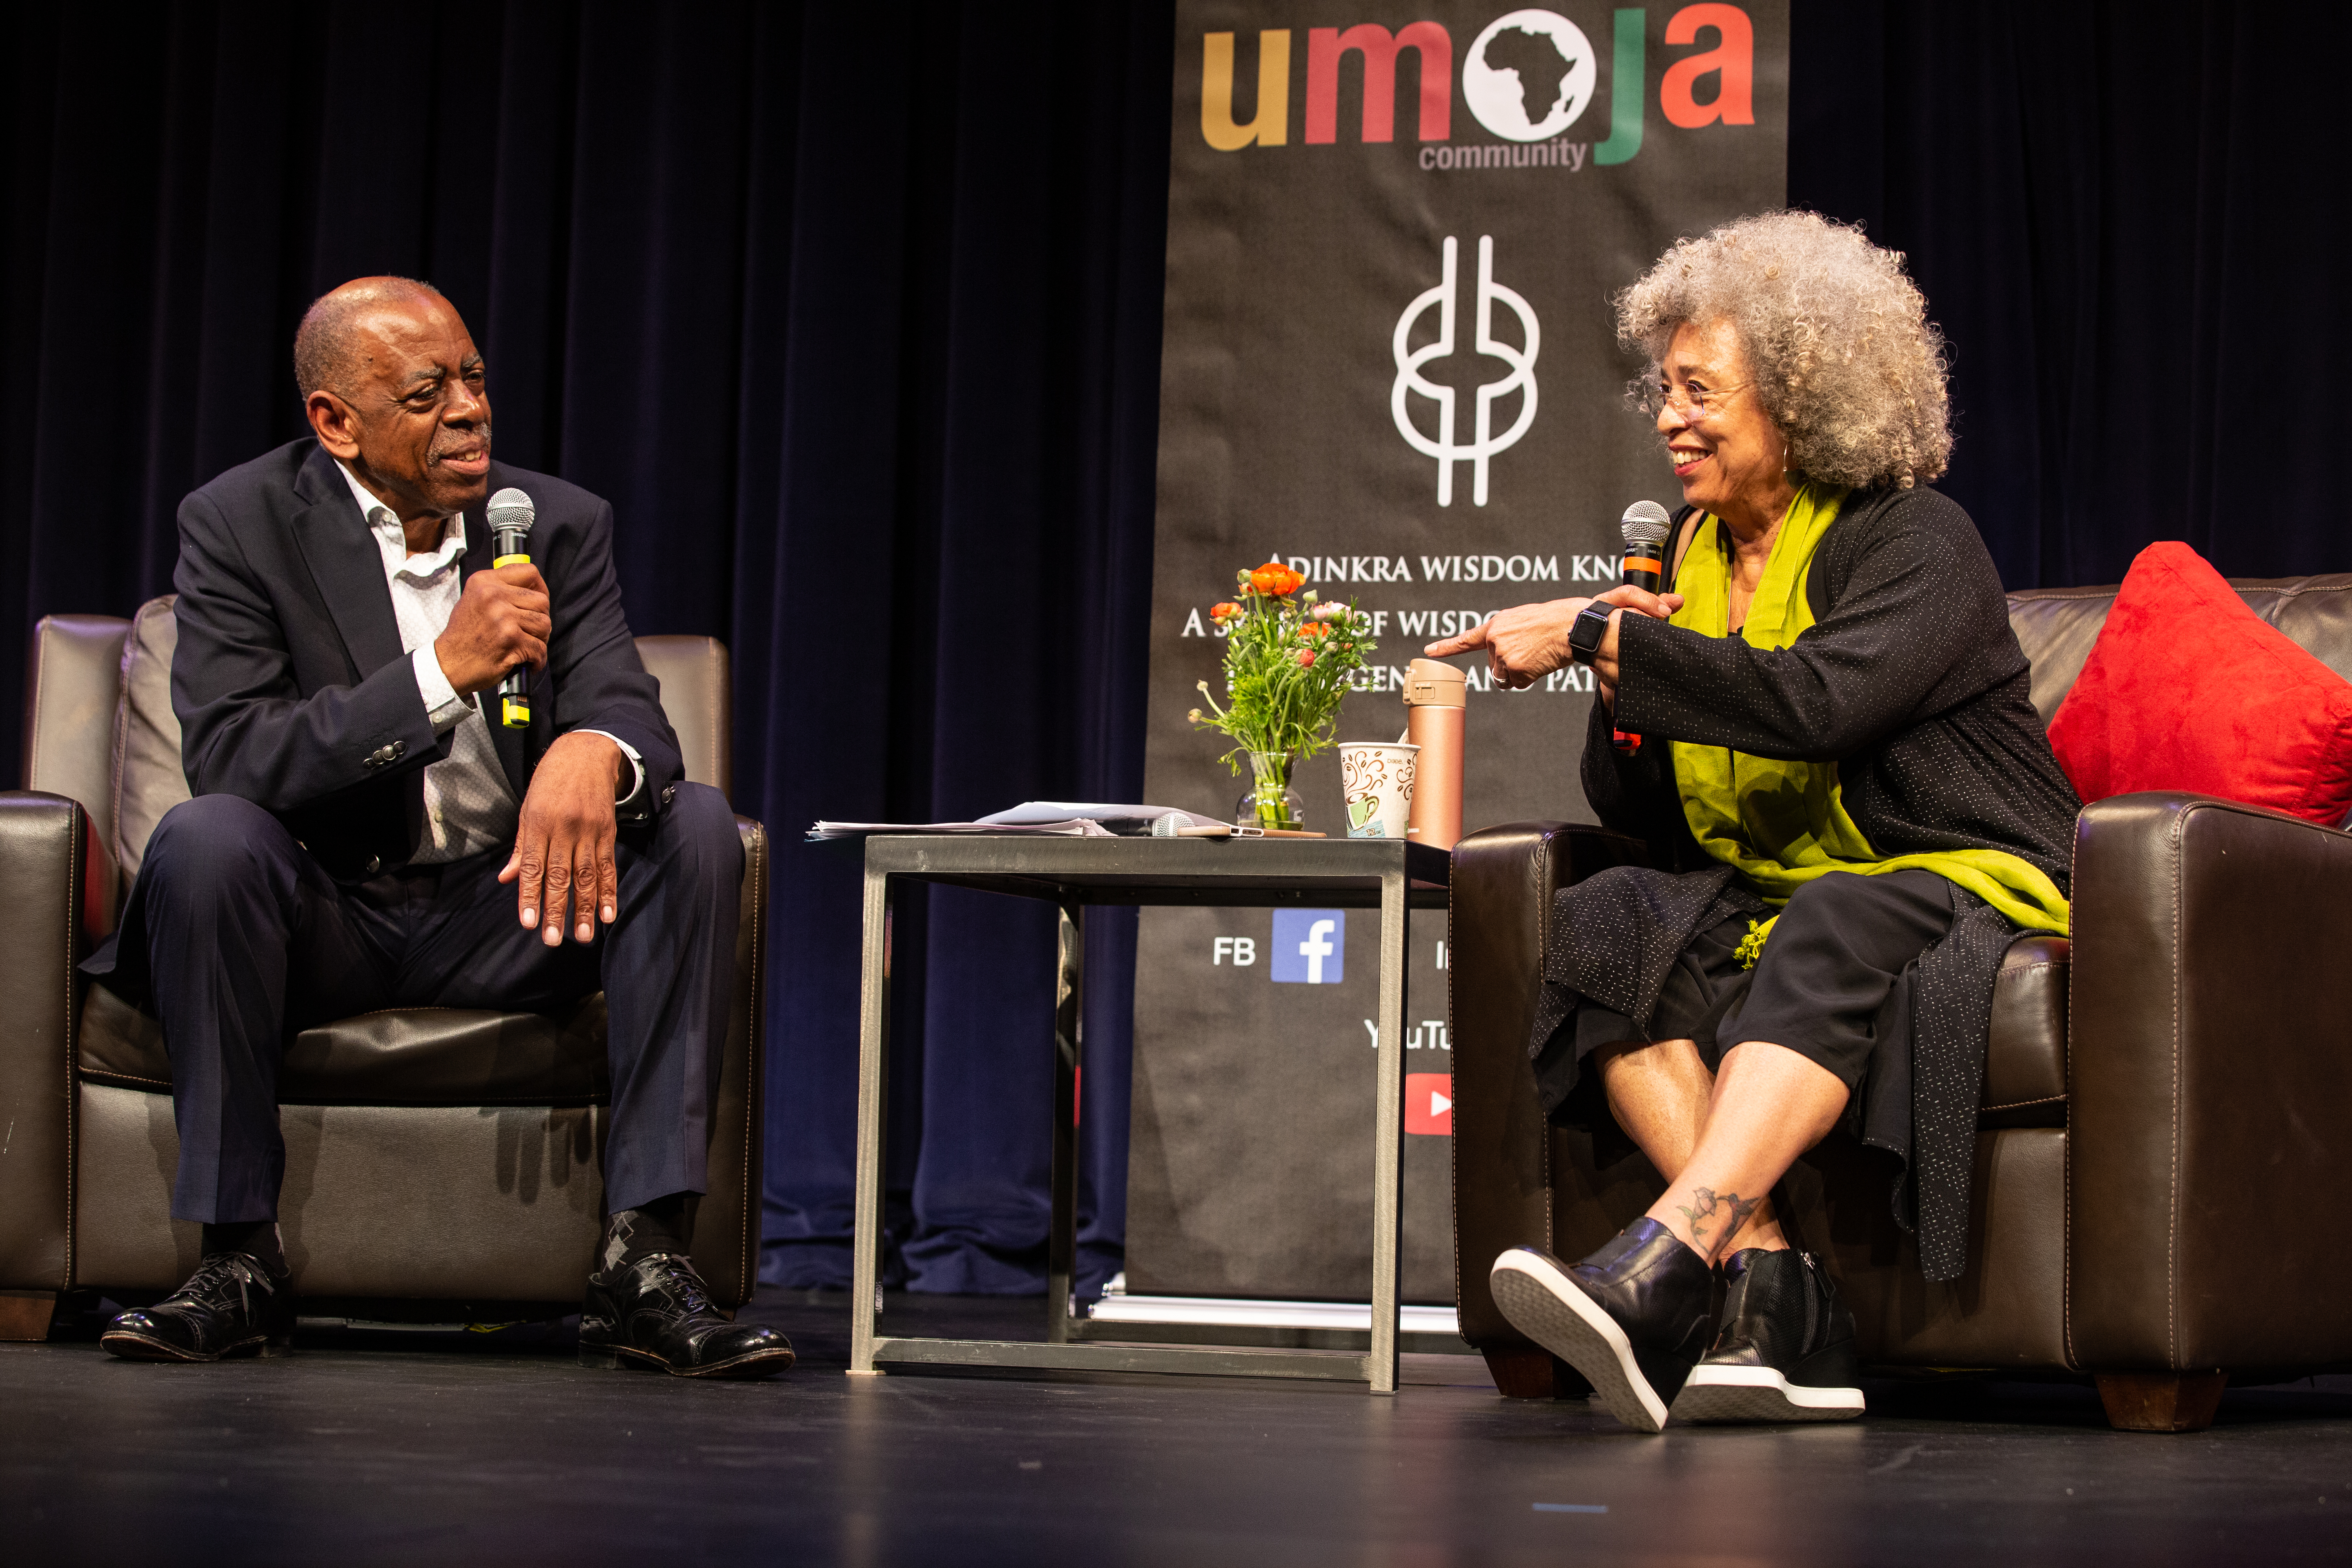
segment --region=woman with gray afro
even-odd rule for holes
[[[1529,1049],[1553,1120],[1594,1131],[1597,1158],[1639,1147],[1668,1183],[1646,1215],[1580,1262],[1517,1247],[1492,1261],[1493,1296],[1515,1326],[1580,1371],[1621,1421],[1654,1433],[1668,1421],[1840,1420],[1863,1414],[1853,1321],[1819,1259],[1793,1247],[1778,1184],[1798,1156],[1837,1129],[1884,1152],[1927,1279],[1955,1279],[1965,1266],[1968,1191],[1992,983],[2020,931],[2067,930],[2070,841],[2079,803],[2051,753],[1994,566],[1963,509],[1930,489],[1952,449],[1943,344],[1898,254],[1809,212],[1756,216],[1677,244],[1616,300],[1620,342],[1648,363],[1632,398],[1654,424],[1685,503],[1673,521],[1666,594],[1632,588],[1509,610],[1430,654],[1483,650],[1498,682],[1519,688],[1574,659],[1593,668],[1598,686],[1580,776],[1601,822],[1647,843],[1649,865],[1606,869],[1560,891],[1544,960],[1544,1004]]]

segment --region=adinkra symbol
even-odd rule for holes
[[[1443,242],[1441,282],[1412,300],[1396,323],[1392,342],[1397,374],[1391,391],[1391,414],[1397,431],[1414,450],[1437,460],[1437,501],[1441,508],[1452,504],[1454,463],[1466,460],[1472,465],[1472,500],[1478,507],[1487,504],[1489,458],[1515,444],[1530,426],[1537,412],[1538,390],[1533,370],[1540,344],[1537,317],[1520,294],[1493,280],[1493,242],[1490,236],[1480,237],[1473,345],[1477,353],[1501,360],[1507,368],[1506,376],[1478,386],[1473,439],[1465,444],[1455,440],[1455,388],[1431,382],[1421,374],[1425,363],[1452,355],[1455,345],[1457,243],[1452,236]],[[1493,305],[1498,300],[1517,316],[1524,348],[1496,339],[1492,331]],[[1424,435],[1408,412],[1408,395],[1417,395],[1436,403],[1436,435]],[[1409,345],[1415,325],[1433,305],[1440,312],[1437,337],[1415,350]],[[1517,418],[1499,435],[1493,430],[1495,403],[1515,392],[1520,396]]]

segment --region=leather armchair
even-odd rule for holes
[[[2352,946],[2352,836],[2252,806],[2169,792],[2115,797],[2084,809],[2076,826],[2072,941],[2032,935],[2012,944],[1996,984],[1972,1184],[1968,1270],[1958,1281],[1929,1285],[1888,1205],[1890,1165],[1834,1132],[1791,1171],[1788,1184],[1802,1243],[1823,1254],[1855,1314],[1864,1360],[1884,1366],[1999,1369],[2095,1377],[2112,1425],[2139,1430],[2193,1430],[2207,1425],[2231,1374],[2268,1381],[2352,1362],[2352,1257],[2301,1215],[2352,1183],[2352,1051],[2344,1048],[2352,975],[2336,963]],[[1527,1057],[1538,968],[1555,889],[1606,866],[1643,860],[1643,845],[1595,826],[1528,822],[1473,834],[1455,848],[1450,947],[1458,1297],[1462,1328],[1511,1397],[1575,1392],[1576,1374],[1513,1331],[1487,1293],[1487,1265],[1505,1247],[1532,1242],[1570,1259],[1590,1252],[1649,1206],[1664,1183],[1639,1155],[1596,1170],[1590,1136],[1547,1124]],[[2082,668],[2116,592],[2108,587],[2011,594],[2011,620],[2033,667],[2033,700],[2046,723]],[[2352,675],[2352,575],[2233,584],[2256,611],[2336,669]]]
[[[186,793],[167,689],[175,629],[167,595],[132,617],[48,616],[34,631],[26,707],[26,789],[0,795],[0,938],[15,956],[0,1020],[0,1339],[44,1339],[61,1293],[159,1294],[176,1286],[194,1266],[200,1227],[168,1217],[177,1146],[160,1026],[75,972],[89,944],[110,930],[155,822]],[[448,1009],[394,1009],[304,1031],[289,1044],[280,1089],[287,1163],[280,1223],[305,1313],[407,1321],[513,1321],[574,1312],[602,1224],[601,1158],[609,1097],[601,994],[561,1017]],[[767,846],[761,824],[738,817],[746,854],[734,990],[709,1148],[709,1182],[691,1242],[698,1265],[722,1307],[747,1300],[757,1276],[760,1176],[761,1025]],[[638,638],[685,756],[688,779],[729,789],[731,700],[726,648],[709,637]]]

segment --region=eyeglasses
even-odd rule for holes
[[[1729,395],[1752,385],[1753,382],[1718,388],[1704,388],[1663,380],[1646,389],[1638,400],[1642,412],[1654,416],[1669,406],[1687,423],[1696,423],[1705,418]]]

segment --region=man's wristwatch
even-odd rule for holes
[[[1590,667],[1594,662],[1598,650],[1607,633],[1612,607],[1595,604],[1588,605],[1572,622],[1568,639],[1572,657],[1577,663]]]

